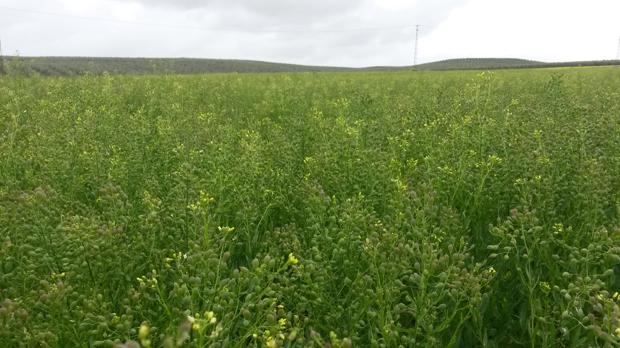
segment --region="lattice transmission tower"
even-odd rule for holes
[[[6,71],[5,72],[4,57],[2,53],[2,44],[0,39],[0,75],[5,75]]]
[[[419,24],[414,28],[416,28],[415,37],[414,57],[414,66],[417,65],[418,57],[418,51],[419,43],[418,45],[419,37],[419,32],[420,26]]]

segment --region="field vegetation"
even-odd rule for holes
[[[325,73],[162,76],[5,77],[0,79],[0,347],[178,347],[477,347],[612,347],[620,344],[620,70],[614,68],[474,72]]]
[[[381,66],[361,68],[314,66],[243,60],[221,59],[173,58],[124,58],[102,57],[28,57],[10,56],[5,58],[6,71],[10,75],[27,76],[39,75],[46,76],[73,76],[109,74],[114,75],[142,75],[227,73],[231,72],[239,73],[326,72],[352,72],[429,70],[430,71],[459,70],[479,70],[566,67],[608,66],[620,65],[619,60],[547,63],[521,59],[503,58],[473,58],[451,59],[421,64],[414,66]]]
[[[5,58],[9,75],[22,75],[30,76],[34,75],[53,76],[77,76],[90,74],[99,75],[105,74],[120,75],[185,74],[224,73],[230,72],[245,73],[252,73],[301,72],[338,71],[343,72],[355,69],[332,67],[312,66],[244,60],[223,59],[171,58],[125,58],[103,57],[27,57],[11,56]]]

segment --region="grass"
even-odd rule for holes
[[[69,78],[5,77],[0,81],[0,346],[237,347],[461,346],[608,347],[620,345],[620,227],[620,106],[618,69],[609,68],[567,70],[530,70],[487,72],[326,73],[124,77],[107,75]]]

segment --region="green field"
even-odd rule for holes
[[[620,111],[620,68],[584,68],[555,70],[506,70],[493,73],[465,72],[320,73],[126,77],[105,75],[70,78],[8,77],[0,78],[0,347],[161,347],[415,347],[611,347],[620,345]]]

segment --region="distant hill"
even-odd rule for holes
[[[416,65],[415,68],[419,70],[458,70],[481,69],[492,69],[515,68],[522,68],[545,64],[542,62],[520,59],[510,58],[463,58],[459,59],[451,59]]]
[[[390,71],[413,70],[480,70],[503,69],[561,67],[613,65],[620,65],[620,61],[599,61],[548,63],[521,59],[507,58],[474,58],[452,59],[410,66],[395,67],[391,66],[359,68],[312,66],[244,60],[179,58],[112,58],[90,57],[27,57],[5,56],[5,63],[9,73],[26,75],[37,74],[48,76],[71,76],[102,73],[136,75],[159,74],[192,74],[237,72],[242,73],[273,72],[318,72],[335,71],[339,72],[356,71]]]
[[[351,68],[312,66],[244,60],[212,59],[172,58],[117,58],[83,57],[21,57],[9,56],[5,58],[8,69],[23,73],[37,73],[42,75],[63,76],[83,75],[88,73],[93,74],[101,74],[105,72],[112,74],[131,74],[135,75],[154,74],[189,74],[238,72],[242,73],[265,72],[303,72],[326,71],[342,71],[355,70]]]
[[[568,67],[591,66],[620,65],[620,61],[616,60],[586,61],[549,63],[529,60],[510,58],[462,58],[460,59],[451,59],[422,64],[413,67],[417,70],[481,70],[504,69],[535,68]]]

